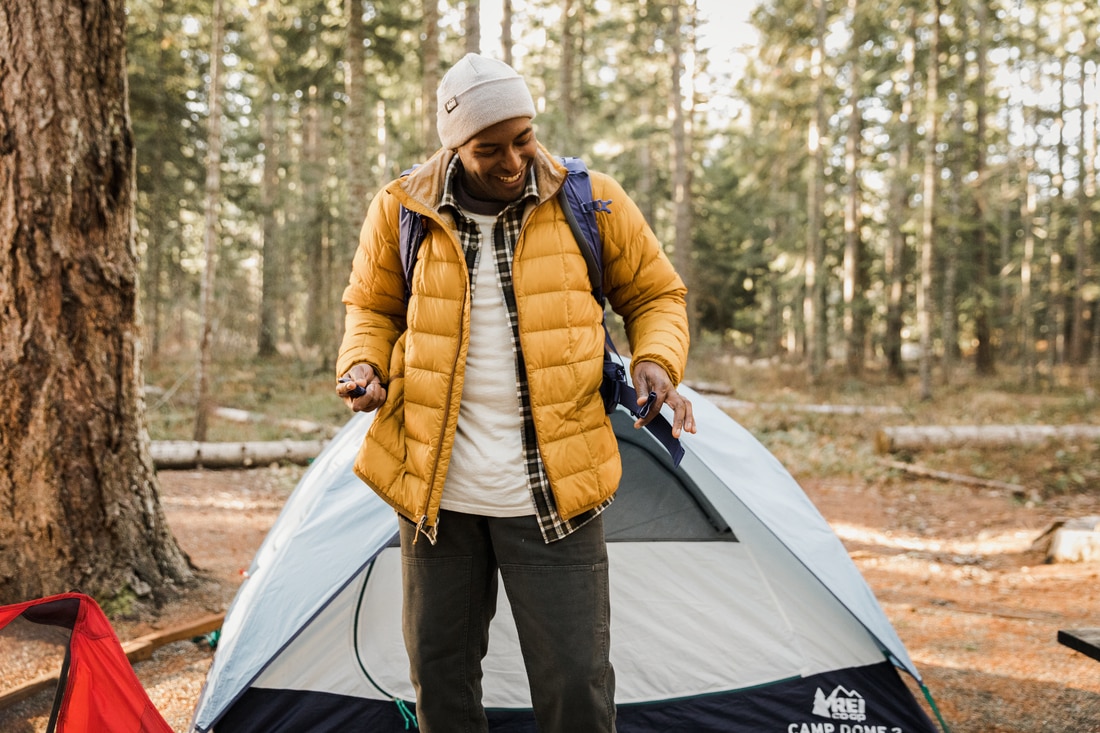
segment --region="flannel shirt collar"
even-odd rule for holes
[[[456,154],[452,158],[448,166],[444,179],[438,210],[449,208],[456,212],[461,211],[455,193],[458,175],[463,169],[460,157]],[[538,188],[534,165],[529,165],[525,188],[522,196],[514,202],[509,203],[505,210],[509,210],[520,203],[537,202],[539,198]]]

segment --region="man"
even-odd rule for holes
[[[610,663],[607,558],[601,512],[610,504],[622,473],[617,443],[598,391],[602,375],[604,333],[601,308],[592,295],[585,261],[556,197],[567,173],[535,140],[533,99],[522,77],[502,62],[470,53],[446,73],[439,86],[437,127],[443,148],[409,175],[389,184],[371,203],[345,295],[346,329],[337,364],[338,393],[354,411],[379,410],[357,457],[356,472],[400,514],[404,601],[403,626],[421,731],[487,731],[481,696],[481,670],[500,572],[515,619],[539,729],[544,733],[614,731],[614,674]],[[641,427],[666,404],[671,408],[674,435],[696,431],[690,403],[674,389],[685,369],[688,333],[683,286],[635,204],[610,177],[591,173],[595,199],[611,200],[611,212],[598,214],[603,243],[604,292],[625,323],[631,347],[633,380],[639,394],[657,393],[656,402]],[[426,228],[406,300],[398,237],[401,205],[423,216]]]

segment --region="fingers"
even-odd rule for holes
[[[673,436],[679,438],[683,432],[696,433],[696,425],[692,410],[691,402],[677,391],[663,368],[651,362],[640,362],[635,365],[633,372],[634,385],[638,395],[638,407],[644,406],[651,392],[657,395],[646,417],[637,419],[634,428],[642,428],[658,416],[663,405],[667,404],[673,410],[672,428]]]
[[[663,405],[667,404],[673,410],[672,427],[673,437],[679,438],[683,432],[696,433],[696,425],[692,410],[691,402],[678,393],[675,389],[670,389],[663,395],[659,392],[654,402],[646,416],[635,421],[634,428],[641,428],[645,426],[659,415]],[[644,400],[639,397],[639,403],[644,404]]]
[[[682,432],[696,433],[696,426],[690,401],[676,393],[679,404],[673,405],[674,411],[672,426],[673,436],[679,438]]]
[[[356,364],[338,382],[336,389],[337,394],[354,412],[367,412],[375,410],[385,402],[388,393],[371,366],[364,364]]]

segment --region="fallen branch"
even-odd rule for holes
[[[760,403],[745,401],[719,394],[703,392],[709,401],[723,409],[769,409],[783,411],[844,415],[877,414],[904,414],[903,409],[897,406],[883,406],[828,404],[770,403]]]
[[[931,469],[908,463],[883,459],[876,461],[881,465],[913,475],[967,485],[993,489],[1010,492],[1015,496],[1025,496],[1028,490],[1021,485]]]
[[[151,448],[154,463],[157,468],[164,470],[198,468],[247,468],[278,463],[291,463],[299,465],[306,465],[319,454],[326,441],[321,440],[295,441],[283,441],[226,443],[185,441],[153,441]]]
[[[876,434],[875,447],[877,454],[889,453],[907,449],[916,450],[948,446],[969,445],[986,447],[1040,445],[1048,441],[1089,441],[1100,440],[1100,425],[1075,424],[1059,426],[1043,425],[992,425],[926,426],[899,426],[883,428]]]
[[[229,421],[240,423],[261,423],[275,425],[294,430],[301,433],[315,433],[330,437],[334,436],[339,429],[338,427],[300,419],[284,418],[274,418],[270,416],[235,408],[219,407],[213,411],[216,416]]]

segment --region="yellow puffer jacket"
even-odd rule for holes
[[[355,473],[399,512],[433,536],[456,429],[469,335],[470,293],[468,272],[450,212],[436,211],[453,151],[442,150],[407,177],[392,182],[371,202],[344,298],[347,310],[345,332],[336,367],[339,376],[359,362],[371,365],[388,389],[387,400],[379,410],[356,459]],[[622,475],[617,443],[598,392],[602,374],[604,336],[601,310],[592,295],[584,258],[555,197],[567,172],[541,148],[535,162],[540,202],[527,207],[514,254],[513,274],[520,333],[539,448],[561,517],[568,519],[593,508],[613,494]],[[684,287],[635,204],[612,178],[592,172],[594,198],[612,201],[610,214],[597,214],[604,245],[604,291],[613,309],[623,317],[634,360],[661,364],[676,385],[682,379],[689,344]],[[406,309],[398,241],[400,204],[427,217],[427,233],[418,253],[411,296]]]

